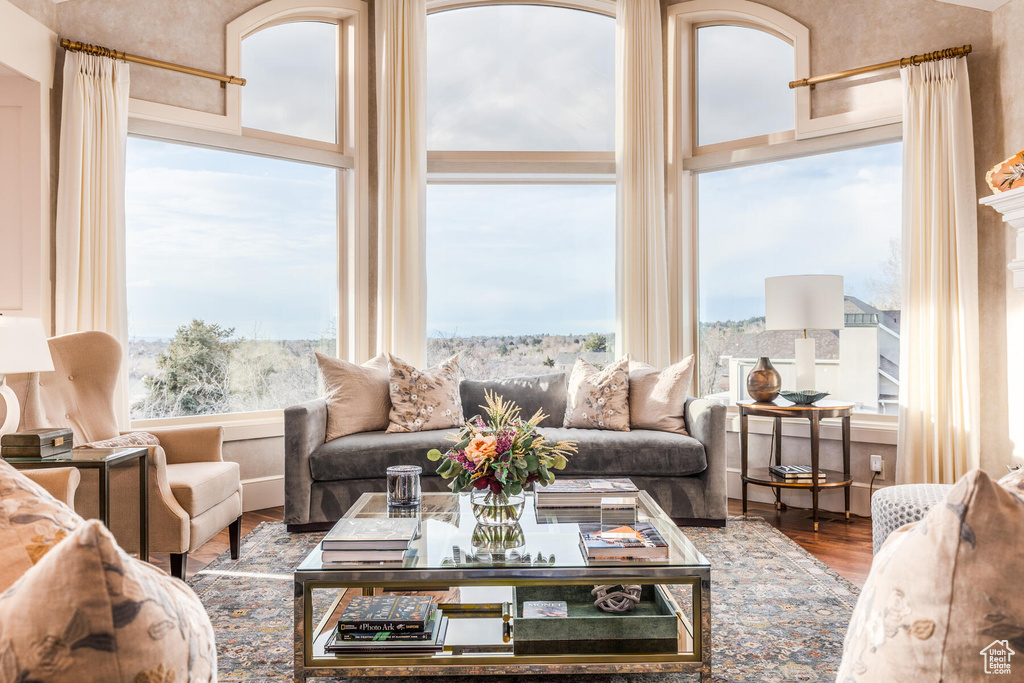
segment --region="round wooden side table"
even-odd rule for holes
[[[740,420],[742,501],[743,515],[747,514],[747,484],[774,488],[777,505],[781,508],[781,489],[810,489],[812,493],[812,514],[814,531],[818,531],[818,500],[820,490],[840,487],[844,489],[846,519],[850,518],[850,500],[852,480],[850,469],[851,440],[850,421],[855,403],[832,400],[823,400],[811,405],[797,405],[778,397],[774,402],[738,401]],[[773,478],[768,467],[748,469],[748,421],[751,416],[770,417],[775,420],[774,439],[774,465],[781,465],[782,437],[782,418],[799,418],[808,419],[810,423],[811,477],[809,481],[783,481]],[[820,420],[828,418],[841,418],[842,424],[843,458],[843,472],[819,469]],[[825,482],[819,482],[819,476],[822,472],[825,476]]]

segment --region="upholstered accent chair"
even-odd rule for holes
[[[73,508],[76,492],[81,480],[80,471],[74,468],[49,468],[51,469],[21,470],[22,474],[40,486],[56,499],[69,507]]]
[[[149,488],[149,551],[170,554],[172,574],[184,580],[188,555],[228,526],[232,558],[238,558],[242,507],[242,492],[238,463],[224,461],[222,454],[223,428],[206,425],[145,430],[159,438],[159,445],[148,446]],[[114,337],[103,332],[80,332],[51,338],[48,342],[56,371],[9,377],[9,382],[23,404],[22,427],[28,429],[47,427],[71,427],[76,446],[108,440],[120,436],[114,410],[114,391],[123,356],[121,345]],[[128,467],[111,472],[111,527],[121,546],[130,551],[138,551],[138,522],[137,471]],[[98,516],[98,487],[86,475],[74,507],[83,517]],[[117,495],[118,490],[134,492],[130,495]]]

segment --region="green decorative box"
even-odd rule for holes
[[[674,608],[661,586],[643,585],[640,603],[631,611],[624,613],[606,613],[593,604],[592,586],[522,586],[514,588],[515,610],[512,637],[515,655],[563,654],[636,653],[678,653],[679,621]],[[530,601],[566,601],[568,617],[522,618],[523,603]]]

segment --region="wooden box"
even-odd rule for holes
[[[28,430],[5,435],[0,440],[0,453],[4,457],[34,457],[43,458],[54,457],[71,451],[73,447],[73,431],[68,428],[46,428],[44,429]]]
[[[515,616],[513,622],[513,645],[515,655],[547,654],[654,653],[678,653],[679,621],[669,599],[665,595],[663,586],[643,585],[641,601],[632,611],[624,613],[607,613],[594,606],[590,586],[523,586],[515,588]],[[568,617],[522,618],[523,603],[528,601],[566,601]]]

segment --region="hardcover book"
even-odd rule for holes
[[[659,532],[649,523],[644,522],[632,527],[625,526],[602,531],[600,524],[579,524],[582,546],[588,559],[644,559],[667,558],[669,553],[668,544]]]
[[[355,596],[342,612],[337,627],[339,632],[348,631],[389,631],[394,632],[423,631],[432,605],[432,598],[425,596]]]
[[[322,546],[323,550],[353,550],[357,549],[376,550],[397,550],[406,548],[419,531],[419,520],[414,518],[381,519],[377,518],[344,518],[339,520],[323,539]]]
[[[587,507],[600,506],[605,498],[619,499],[624,507],[633,507],[640,490],[627,478],[607,478],[605,479],[560,479],[552,484],[538,489],[536,493],[536,507],[541,508],[574,507]]]
[[[332,653],[361,654],[418,653],[442,652],[446,635],[449,619],[438,612],[436,619],[437,623],[430,638],[423,640],[414,640],[406,639],[404,634],[391,633],[384,637],[367,640],[350,640],[344,639],[344,634],[335,633],[330,637],[325,646],[325,651]]]
[[[522,607],[522,617],[527,619],[532,618],[555,618],[568,617],[567,601],[525,601]]]
[[[812,479],[813,472],[811,466],[799,465],[770,465],[769,470],[773,476],[787,480],[808,480]],[[818,475],[819,480],[825,480],[825,474],[820,469]]]
[[[435,634],[435,630],[438,624],[440,612],[436,607],[432,605],[423,631],[355,631],[335,629],[335,639],[344,642],[420,642],[432,640]]]

